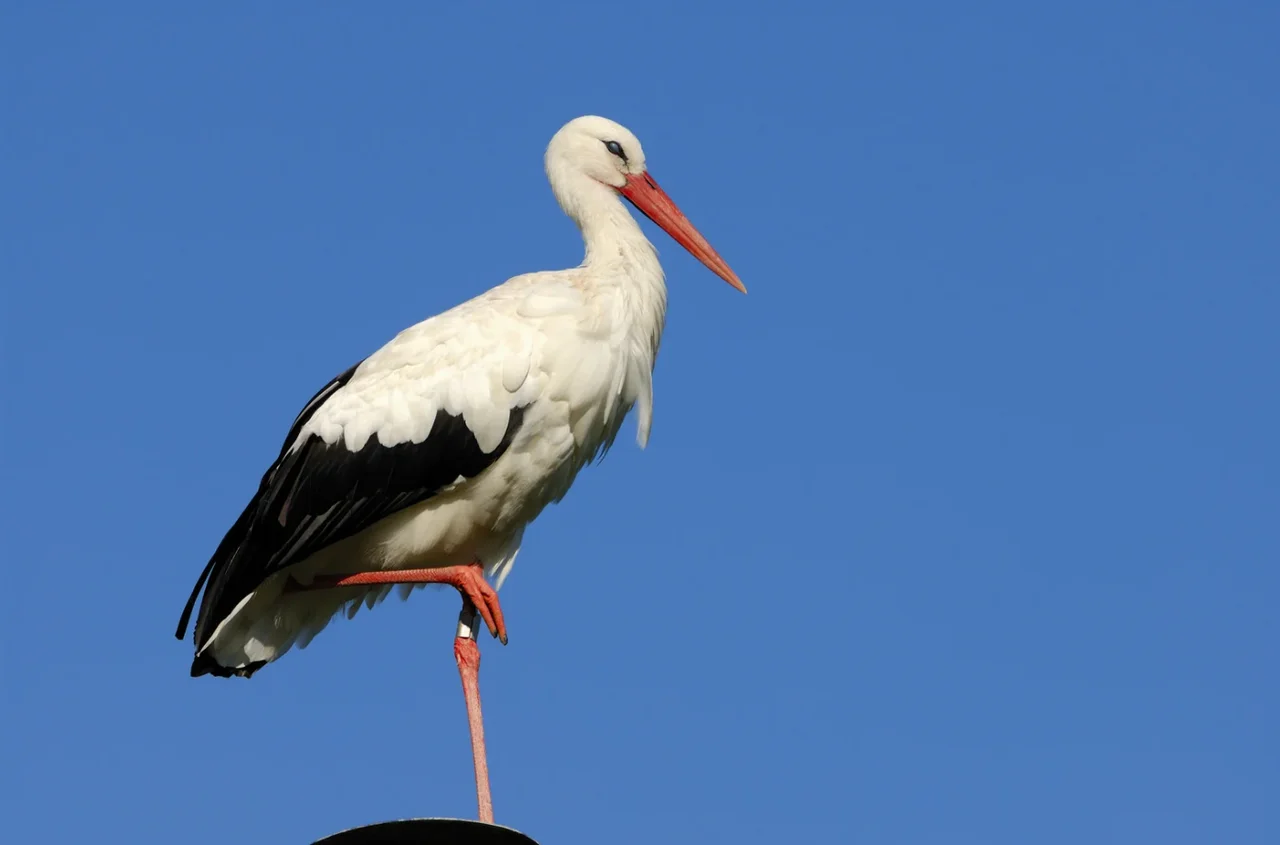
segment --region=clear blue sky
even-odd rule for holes
[[[644,141],[652,171],[752,289],[739,296],[655,230],[672,292],[650,449],[636,450],[631,432],[533,527],[503,596],[512,644],[484,643],[483,679],[497,817],[550,845],[599,842],[1176,843],[1280,841],[1280,447],[1280,105],[1280,7],[1273,3],[893,4],[493,4],[106,4],[27,3],[3,8],[3,320],[5,553],[3,817],[12,841],[304,842],[351,825],[405,816],[474,814],[466,726],[450,645],[458,599],[443,589],[338,625],[248,682],[187,677],[191,647],[171,634],[193,578],[254,488],[299,406],[328,379],[407,326],[520,272],[576,265],[582,246],[543,181],[541,152],[564,120],[594,112],[622,121]]]

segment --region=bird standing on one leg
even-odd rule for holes
[[[180,640],[207,581],[196,622],[192,675],[249,676],[296,644],[303,647],[344,607],[349,616],[380,601],[396,583],[407,592],[427,582],[457,587],[465,600],[454,645],[471,726],[481,820],[492,821],[479,699],[475,615],[505,644],[506,628],[496,592],[514,562],[525,528],[547,505],[563,497],[580,469],[612,444],[629,409],[638,406],[638,441],[646,444],[652,419],[652,374],[666,311],[666,287],[656,252],[621,201],[624,197],[720,277],[745,293],[738,278],[648,174],[639,141],[627,129],[605,118],[577,117],[558,131],[546,150],[546,171],[557,200],[582,231],[587,255],[577,269],[520,275],[451,310],[411,327],[362,362],[331,380],[301,411],[251,502],[228,531],[196,583],[176,632]]]

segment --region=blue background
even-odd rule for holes
[[[643,139],[652,171],[752,289],[742,298],[651,227],[668,269],[672,309],[658,370],[655,434],[646,453],[632,447],[632,424],[607,460],[534,525],[504,595],[512,645],[485,640],[483,679],[497,817],[550,845],[603,842],[1164,843],[1280,841],[1279,577],[1280,154],[1280,6],[1274,3],[696,4],[57,4],[3,4],[4,614],[4,837],[15,842],[304,842],[349,826],[408,815],[474,815],[466,726],[450,646],[458,598],[442,589],[340,624],[248,682],[187,678],[191,647],[170,635],[190,586],[312,391],[405,327],[520,272],[576,265],[582,248],[543,180],[541,152],[558,125],[583,112],[614,117]]]

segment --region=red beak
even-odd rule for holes
[[[741,292],[746,293],[746,288],[725,262],[648,173],[628,176],[625,184],[618,190],[642,213],[665,231],[676,241],[714,273]]]

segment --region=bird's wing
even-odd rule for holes
[[[528,376],[544,337],[538,322],[521,318],[519,299],[505,298],[491,293],[408,329],[363,362],[334,379],[307,404],[294,423],[278,458],[263,476],[259,490],[221,542],[192,593],[177,630],[180,640],[206,577],[209,581],[197,620],[195,639],[198,647],[241,600],[272,575],[402,509],[424,501],[444,489],[481,473],[504,453],[522,424],[525,409],[536,397],[540,386]]]

